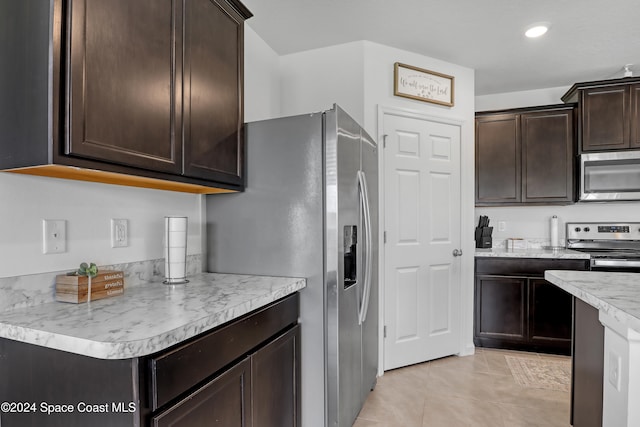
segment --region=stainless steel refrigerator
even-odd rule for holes
[[[351,427],[376,380],[378,356],[378,158],[376,142],[344,111],[335,104],[332,109],[323,112],[250,123],[246,124],[247,187],[244,193],[218,195],[207,198],[207,227],[208,271],[216,272],[307,277],[307,287],[301,291],[301,377],[302,423],[304,427],[327,426]]]

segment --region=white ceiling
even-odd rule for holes
[[[247,23],[280,55],[359,40],[367,40],[475,69],[477,95],[566,86],[578,82],[622,77],[623,66],[631,63],[635,75],[640,75],[640,0],[243,0],[244,4],[255,14]],[[552,23],[549,32],[540,39],[526,39],[523,34],[525,27],[540,20]]]

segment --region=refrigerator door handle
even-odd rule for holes
[[[358,170],[357,174],[360,204],[362,208],[363,232],[362,241],[365,245],[364,253],[365,257],[363,263],[362,297],[358,309],[358,324],[362,326],[363,320],[363,314],[366,300],[367,278],[367,271],[368,251],[366,245],[369,239],[367,225],[367,211],[365,197],[365,183],[362,170]]]
[[[364,304],[362,319],[362,324],[366,320],[369,304],[372,282],[373,241],[372,237],[373,235],[371,221],[371,215],[367,182],[364,171],[361,171],[364,191],[364,199],[366,227],[366,239],[365,243],[366,247],[366,264],[365,268],[366,278],[366,298]]]
[[[362,204],[364,225],[364,236],[365,249],[363,291],[362,301],[358,311],[360,326],[366,319],[368,309],[371,285],[372,253],[372,235],[370,209],[366,177],[363,171],[358,170],[358,181],[360,189],[360,200]]]

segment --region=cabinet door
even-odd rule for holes
[[[230,7],[223,2],[219,3],[215,0],[190,0],[185,3],[184,84],[185,97],[184,114],[184,153],[185,157],[184,174],[191,177],[209,179],[232,184],[242,184],[242,168],[244,143],[241,128],[243,120],[242,104],[243,60],[243,19]]]
[[[181,149],[181,67],[175,66],[180,50],[173,47],[181,45],[181,9],[177,1],[165,0],[76,0],[69,3],[70,53],[68,76],[69,86],[67,95],[70,103],[67,113],[69,121],[68,137],[65,143],[64,154],[165,172],[180,173],[182,168]]]
[[[574,109],[569,109],[539,112],[525,113],[521,115],[522,166],[522,202],[572,202],[574,198]]]
[[[569,355],[571,344],[571,330],[572,296],[565,291],[543,279],[529,279],[529,339],[532,344],[546,347]]]
[[[621,149],[629,147],[630,120],[629,103],[629,91],[628,86],[621,85],[615,86],[584,89],[581,94],[582,124],[582,151]]]
[[[247,358],[219,376],[158,415],[154,416],[151,422],[154,427],[207,427],[211,426],[230,427],[252,427],[251,416],[251,401],[250,397],[251,377],[251,360]]]
[[[519,129],[519,115],[513,114],[506,114],[476,118],[476,204],[481,205],[507,203],[517,203],[521,201],[521,153]]]
[[[475,333],[476,339],[491,339],[495,345],[504,342],[521,342],[525,341],[527,333],[526,323],[527,319],[526,293],[527,279],[520,277],[477,276],[475,283]]]
[[[296,325],[293,329],[282,335],[254,354],[251,359],[252,367],[252,401],[253,419],[263,427],[300,427],[300,400],[299,396],[300,384],[300,326]]]
[[[631,86],[631,128],[631,132],[630,147],[636,149],[640,148],[640,84],[636,84]]]

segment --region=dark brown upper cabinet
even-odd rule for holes
[[[521,158],[520,119],[518,114],[505,114],[476,115],[476,158],[475,162],[476,170],[476,204],[488,204],[519,203],[521,199]]]
[[[582,152],[633,149],[640,149],[640,78],[625,78],[622,79],[577,83],[561,98],[565,102],[578,102],[579,118],[579,145]]]
[[[185,87],[184,123],[184,175],[196,178],[209,179],[236,184],[242,184],[243,139],[241,129],[243,121],[242,88],[243,62],[243,17],[231,7],[223,2],[216,3],[210,0],[190,0],[185,3],[184,77]]]
[[[631,95],[631,112],[630,118],[631,122],[630,135],[630,147],[634,149],[640,149],[640,84],[635,84],[630,87]]]
[[[10,120],[0,113],[0,124],[10,132],[13,143],[0,146],[0,169],[23,173],[200,193],[235,191],[244,189],[243,154],[243,22],[252,15],[238,0],[109,0],[54,0],[51,12],[47,3],[3,2],[0,12],[0,25],[12,34],[2,46],[18,56],[11,74],[2,76],[3,85],[12,86],[11,97],[3,97],[0,112],[15,110]]]
[[[574,109],[553,109],[542,111],[521,113],[522,163],[522,201],[526,203],[571,203],[574,199],[574,155],[575,151],[574,126]]]
[[[573,202],[575,197],[574,181],[575,125],[575,115],[573,106],[555,105],[550,106],[476,113],[476,206],[535,204],[568,204]]]
[[[113,0],[107,1],[75,0],[69,4],[67,48],[69,52],[68,89],[64,95],[69,103],[69,136],[66,141],[63,154],[141,168],[178,174],[182,172],[181,112],[182,108],[181,83],[180,50],[172,47],[181,45],[181,9],[177,2],[149,0]]]

